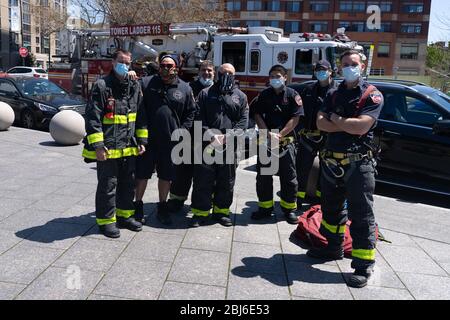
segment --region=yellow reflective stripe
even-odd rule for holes
[[[119,149],[112,149],[108,150],[108,153],[107,158],[110,159],[116,159],[124,157],[132,156],[136,156],[139,154],[138,149],[139,148],[133,147],[129,147],[131,148]],[[95,160],[96,158],[96,152],[94,151],[90,151],[84,148],[82,154],[82,156],[86,158]]]
[[[187,197],[179,196],[172,193],[170,193],[170,196],[169,196],[171,200],[176,200],[183,201],[187,200]]]
[[[137,113],[129,113],[128,116],[128,121],[131,122],[135,122],[137,117]]]
[[[116,215],[119,217],[125,218],[126,219],[134,215],[135,211],[136,210],[124,210],[116,208]]]
[[[274,204],[274,200],[268,200],[270,201],[258,202],[258,206],[261,208],[267,209],[272,208],[273,208]]]
[[[193,208],[191,208],[192,213],[196,216],[199,216],[208,217],[210,213],[209,209],[208,211],[200,210]]]
[[[91,144],[104,141],[104,136],[102,132],[98,133],[95,133],[87,136],[88,143]]]
[[[213,211],[214,213],[218,213],[228,215],[230,214],[230,209],[228,208],[222,209],[216,206],[214,206]]]
[[[114,118],[112,119],[104,117],[103,120],[103,124],[126,124],[129,122],[135,122],[136,120],[137,114],[135,113],[131,113],[127,115],[114,115]]]
[[[107,219],[96,219],[97,224],[101,226],[101,225],[105,225],[115,223],[116,221],[116,217],[114,216],[113,218]]]
[[[136,136],[139,138],[148,138],[148,130],[146,129],[137,129],[136,132]]]
[[[297,192],[297,198],[305,199],[306,196],[306,192]]]
[[[95,161],[96,157],[96,152],[94,151],[90,151],[84,148],[82,152],[82,156],[85,158],[90,159],[94,159]]]
[[[316,190],[318,191],[316,191],[316,196],[319,197],[321,197],[321,191]]]
[[[375,260],[376,249],[353,249],[352,252],[352,257],[358,258],[364,260]]]
[[[297,203],[295,202],[291,203],[287,202],[282,199],[280,199],[280,204],[282,208],[283,206],[283,208],[291,210],[292,209],[296,209],[297,207]]]
[[[321,225],[322,223],[322,226],[326,228],[326,229],[332,233],[338,233],[342,234],[345,233],[346,227],[346,225],[336,226],[337,225],[332,225],[328,224],[325,220],[322,220]],[[339,231],[338,229],[339,227]]]

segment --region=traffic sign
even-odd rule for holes
[[[21,57],[26,58],[24,57],[28,56],[28,49],[24,47],[22,47],[19,49],[19,53]]]

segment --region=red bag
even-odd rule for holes
[[[305,212],[300,216],[299,216],[297,229],[294,232],[294,236],[301,241],[307,245],[311,247],[318,247],[316,248],[324,247],[328,244],[327,240],[324,236],[320,234],[319,230],[322,220],[322,213],[320,205],[315,205]],[[351,222],[350,220],[346,222],[346,227],[343,246],[344,246],[344,255],[347,257],[351,257],[352,247],[352,239],[350,233],[350,228]],[[376,228],[376,238],[378,241],[379,237],[378,225]]]

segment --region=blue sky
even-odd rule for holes
[[[428,41],[430,42],[443,41],[450,41],[450,30],[444,30],[440,28],[441,24],[438,20],[438,17],[443,17],[446,15],[448,23],[448,29],[450,29],[450,1],[446,0],[432,0],[431,8],[430,21],[430,25]]]

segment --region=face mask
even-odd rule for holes
[[[227,73],[219,73],[218,76],[218,83],[219,89],[222,93],[226,93],[231,91],[233,88],[235,81],[235,76],[231,74]]]
[[[281,79],[270,79],[270,84],[274,89],[278,89],[282,87],[284,85],[284,81]]]
[[[114,68],[115,71],[117,75],[121,76],[119,77],[124,77],[128,74],[129,68],[126,64],[121,63],[117,63]]]
[[[202,77],[200,77],[199,80],[201,84],[205,87],[209,87],[213,84],[213,80],[209,78],[207,79],[206,79]]]
[[[342,69],[344,78],[348,82],[353,82],[357,80],[358,80],[361,75],[361,70],[359,66],[355,66],[357,67],[347,67]]]
[[[329,79],[329,72],[327,71],[321,70],[323,71],[317,71],[315,75],[316,75],[316,78],[320,81],[324,81]]]

